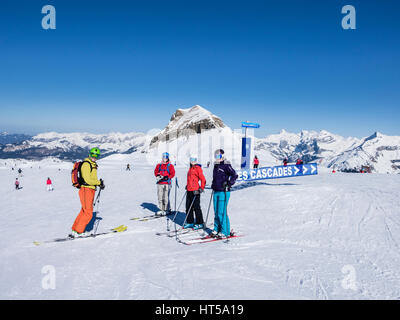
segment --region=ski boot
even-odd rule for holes
[[[216,238],[219,233],[215,230],[213,230],[209,235],[211,236],[209,237]]]
[[[158,211],[154,214],[157,216],[164,216],[165,215],[165,211],[161,210]]]
[[[183,225],[183,229],[187,229],[195,227],[194,226],[194,224],[192,223],[186,223]]]
[[[73,239],[76,238],[78,238],[84,236],[84,233],[79,233],[74,230],[73,229],[70,235],[69,233],[69,237]]]
[[[195,224],[193,228],[195,230],[204,229],[204,224]]]

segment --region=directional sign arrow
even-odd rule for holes
[[[311,165],[311,169],[312,167],[311,173],[314,173],[316,171],[316,167],[315,167]]]
[[[297,174],[300,170],[296,167],[294,167],[295,171],[295,175],[297,175]]]
[[[303,174],[305,174],[308,170],[309,169],[305,166],[303,166]]]

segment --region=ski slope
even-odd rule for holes
[[[70,164],[51,162],[21,164],[24,176],[19,178],[23,189],[16,191],[13,184],[17,175],[6,161],[0,161],[0,299],[400,299],[400,176],[383,174],[338,174],[322,173],[316,176],[272,180],[237,185],[232,192],[228,209],[232,228],[246,236],[233,239],[229,243],[217,242],[186,246],[171,238],[155,235],[166,230],[167,224],[173,229],[173,223],[165,218],[144,222],[130,220],[129,218],[151,214],[156,205],[156,189],[153,173],[153,166],[147,163],[143,154],[111,156],[100,161],[99,176],[104,179],[106,186],[101,195],[98,216],[102,218],[98,233],[123,224],[129,226],[126,232],[94,238],[34,246],[33,241],[49,240],[67,235],[80,207],[77,191],[70,184]],[[56,289],[42,288],[43,266],[54,266],[56,278]],[[177,196],[178,204],[184,193],[186,167],[177,167],[177,174],[180,185]],[[211,190],[207,188],[202,197],[203,215],[206,216]],[[48,176],[53,180],[55,190],[47,193],[45,183]],[[212,168],[204,168],[208,186],[211,182]],[[124,171],[127,163],[131,163],[132,171]],[[212,223],[213,213],[212,208],[208,222]],[[174,198],[174,189],[171,193],[172,207]],[[183,212],[177,217],[182,222]]]

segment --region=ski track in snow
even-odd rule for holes
[[[16,191],[12,187],[16,176],[9,168],[0,167],[0,190],[2,207],[0,217],[0,299],[400,299],[400,201],[398,195],[400,180],[398,175],[360,174],[321,174],[317,176],[274,180],[249,186],[243,185],[232,192],[228,208],[232,228],[244,234],[242,238],[232,239],[227,243],[219,242],[186,246],[177,242],[175,237],[159,236],[155,232],[166,232],[167,223],[172,231],[175,225],[165,218],[143,222],[129,220],[133,217],[148,215],[157,203],[152,166],[141,165],[145,162],[139,157],[132,159],[127,154],[125,159],[100,161],[99,176],[104,178],[106,187],[101,196],[99,206],[100,223],[98,233],[123,224],[128,226],[127,232],[86,239],[34,246],[32,242],[62,237],[67,235],[80,207],[77,191],[70,185],[70,169],[56,167],[24,169],[24,176],[20,178],[23,189]],[[56,273],[56,289],[42,289],[42,268],[47,265],[55,266]],[[352,266],[355,271],[355,289],[345,289],[341,284],[346,275],[342,270],[343,266]],[[176,168],[180,186],[177,197],[178,205],[184,193],[186,168]],[[204,218],[206,217],[211,191],[207,188],[201,199]],[[55,189],[52,193],[45,190],[45,181],[48,176],[52,178]],[[209,186],[212,168],[204,168]],[[124,169],[127,162],[132,164],[133,170],[127,173]],[[211,207],[208,224],[212,224],[214,215]],[[171,192],[171,201],[174,205],[174,187]],[[191,237],[183,234],[183,240]]]

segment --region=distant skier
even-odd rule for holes
[[[16,178],[15,185],[16,190],[19,190],[20,188],[20,183],[18,179],[19,178]]]
[[[102,179],[98,180],[97,175],[97,161],[100,155],[100,151],[99,148],[91,148],[89,154],[89,155],[82,163],[80,170],[81,176],[84,182],[81,186],[79,190],[79,195],[82,208],[80,212],[76,218],[72,227],[72,232],[71,237],[79,237],[85,235],[85,231],[86,227],[91,220],[93,216],[93,203],[97,185],[102,189],[106,188]]]
[[[286,157],[283,161],[283,166],[287,166],[288,162],[288,160]]]
[[[127,164],[126,171],[130,171],[130,164]]]
[[[186,209],[187,219],[185,224],[182,228],[187,228],[202,229],[204,226],[203,216],[200,204],[200,196],[204,191],[206,181],[200,164],[197,163],[197,156],[193,155],[190,158],[190,167],[187,174],[187,183],[186,188],[187,192],[186,197]],[[194,220],[194,213],[194,212],[196,217]]]
[[[53,187],[51,179],[48,177],[46,183],[47,187],[47,191],[52,191],[54,190]]]
[[[254,169],[258,168],[259,164],[259,160],[257,156],[255,156],[253,162],[253,167]]]
[[[19,167],[18,172],[19,176],[22,176],[22,169],[20,168]]]
[[[227,212],[227,207],[230,196],[230,189],[234,184],[238,176],[237,174],[229,162],[225,158],[223,149],[219,149],[214,152],[215,162],[213,172],[213,179],[211,187],[214,193],[213,199],[215,215],[214,222],[214,229],[211,236],[223,237],[227,237],[231,234],[229,218]]]
[[[303,160],[299,158],[296,160],[296,166],[299,170],[300,173],[304,172],[303,171]]]
[[[210,161],[208,161],[207,164],[207,168],[211,167],[210,166]]]
[[[157,191],[159,207],[160,210],[155,215],[162,215],[169,214],[170,210],[170,203],[169,196],[171,188],[171,180],[175,175],[175,170],[173,165],[170,161],[168,152],[164,152],[162,155],[162,162],[157,165],[154,171],[154,175],[156,176]]]

